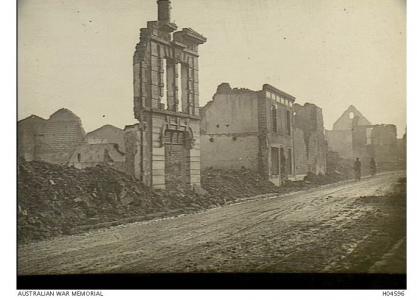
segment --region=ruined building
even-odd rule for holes
[[[86,134],[85,141],[86,142],[76,147],[69,159],[68,165],[80,169],[82,169],[99,165],[106,165],[123,172],[126,172],[125,163],[125,157],[124,132],[123,130],[112,125],[107,124]]]
[[[125,173],[125,154],[120,151],[118,144],[114,143],[100,143],[92,144],[86,143],[77,147],[71,155],[67,164],[68,166],[72,166],[79,169],[82,169],[99,165],[105,165],[111,167]]]
[[[178,184],[200,186],[200,145],[199,136],[200,128],[199,105],[198,72],[198,46],[206,42],[206,38],[188,27],[177,31],[177,25],[170,21],[171,4],[170,0],[158,0],[158,21],[148,21],[147,27],[140,30],[140,40],[136,47],[133,60],[134,88],[134,116],[138,120],[137,124],[126,126],[125,131],[126,164],[127,172],[133,175],[149,186],[160,188],[167,188],[177,186]]]
[[[293,122],[293,109],[294,97],[266,83],[260,91],[254,91],[247,89],[232,89],[228,83],[222,83],[218,87],[212,101],[208,102],[201,110],[201,160],[202,168],[212,167],[217,168],[237,168],[245,167],[257,171],[266,178],[279,185],[285,180],[294,175]]]
[[[352,131],[354,127],[361,126],[367,126],[372,124],[352,105],[350,105],[333,125],[333,130],[326,130],[326,135],[328,143],[329,150],[337,152],[340,156],[345,158],[352,159],[354,155],[353,152],[353,138]]]
[[[333,130],[326,131],[327,138],[328,142],[329,150],[338,152],[341,157],[354,160],[357,156],[361,160],[365,169],[371,158],[375,159],[379,169],[388,169],[397,168],[400,161],[400,155],[397,138],[397,130],[395,125],[391,124],[382,124],[374,125],[369,122],[352,104],[333,125]]]
[[[294,146],[295,168],[295,174],[300,177],[305,175],[310,172],[317,175],[326,173],[326,162],[327,144],[325,137],[322,109],[314,104],[306,103],[304,105],[294,104],[293,108],[294,112]]]
[[[80,118],[68,109],[62,108],[50,116],[48,120],[33,115],[18,122],[18,156],[28,161],[37,160],[58,164],[66,164],[76,147],[84,143],[85,139],[85,133]]]
[[[116,144],[118,148],[121,152],[125,152],[124,137],[124,131],[121,129],[115,126],[107,124],[86,134],[86,140],[88,144]]]

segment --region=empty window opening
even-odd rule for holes
[[[161,83],[160,85],[161,89],[161,93],[160,108],[163,109],[167,109],[167,63],[165,58],[163,58],[162,60],[161,58],[160,75]]]
[[[210,142],[214,142],[214,138],[211,137],[209,140]]]
[[[272,106],[271,111],[272,111],[271,115],[272,121],[272,128],[273,132],[277,132],[277,108],[274,106]]]
[[[286,113],[287,129],[287,134],[290,135],[291,135],[291,115],[289,111],[287,109]]]
[[[183,65],[180,63],[179,62],[177,72],[178,76],[178,80],[177,85],[178,91],[177,96],[178,94],[177,105],[177,111],[179,112],[183,112],[183,90],[185,87],[184,81],[183,80],[185,79],[183,75]]]
[[[77,157],[78,162],[81,162],[81,154],[79,153],[78,152]]]
[[[355,115],[353,112],[349,112],[349,119],[353,119]]]

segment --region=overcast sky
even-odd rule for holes
[[[398,135],[402,136],[405,128],[406,104],[405,70],[406,10],[405,0],[176,0],[172,0],[172,18],[179,28],[190,27],[207,37],[207,43],[200,46],[200,106],[210,101],[219,83],[228,82],[234,87],[242,87],[259,90],[265,82],[295,96],[298,103],[311,102],[323,108],[325,125],[329,130],[334,122],[350,104],[354,105],[373,123],[392,123],[398,126]],[[157,18],[156,0],[19,0],[18,12],[19,62],[18,69],[19,119],[35,114],[45,118],[63,106],[70,109],[80,117],[87,132],[106,124],[112,124],[122,128],[127,124],[133,124],[133,82],[132,59],[136,43],[139,42],[139,29],[146,26],[146,22]]]

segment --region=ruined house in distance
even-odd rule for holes
[[[349,159],[353,159],[353,138],[352,131],[354,127],[361,126],[368,126],[372,123],[366,119],[352,104],[342,114],[333,125],[332,130],[327,130],[326,135],[328,142],[329,150],[337,152],[341,157]]]
[[[44,161],[56,164],[66,164],[74,151],[77,147],[85,142],[85,133],[80,118],[68,109],[62,108],[51,115],[47,120],[33,115],[18,122],[18,156],[28,161],[36,160],[37,161]]]
[[[112,125],[107,124],[86,134],[86,142],[89,144],[115,144],[121,152],[125,153],[124,134],[124,130]]]
[[[265,178],[279,185],[285,180],[295,175],[294,168],[293,111],[294,97],[268,84],[264,84],[260,92],[247,89],[232,89],[228,83],[222,83],[218,87],[212,101],[208,102],[201,110],[201,160],[202,168],[212,167],[214,168],[237,169],[244,167],[257,171]]]
[[[76,148],[69,159],[67,165],[72,166],[79,169],[82,169],[99,165],[105,165],[111,167],[125,173],[125,154],[121,152],[117,144],[113,143],[100,143],[92,144],[84,143]]]
[[[309,173],[313,173],[317,175],[326,173],[327,161],[327,142],[325,138],[324,124],[323,119],[322,109],[314,104],[310,103],[305,103],[303,106],[296,103],[293,107],[294,113],[294,146],[295,168],[295,174],[298,178],[303,177]]]
[[[85,142],[77,147],[76,148],[69,159],[68,165],[80,169],[82,169],[99,165],[106,165],[123,172],[126,172],[125,161],[124,131],[123,130],[112,125],[107,124],[86,134],[85,138]]]
[[[374,158],[378,166],[378,169],[390,169],[400,167],[400,154],[397,136],[397,129],[395,125],[391,124],[380,124],[374,125],[369,121],[351,104],[348,108],[333,125],[333,130],[327,130],[326,134],[328,142],[329,150],[338,152],[341,157],[353,160],[357,157],[361,160],[364,168],[367,168],[371,158]]]
[[[167,0],[158,0],[158,21],[148,21],[147,28],[140,29],[140,41],[136,47],[133,60],[134,86],[134,116],[140,123],[125,127],[126,166],[127,172],[139,179],[147,185],[159,188],[167,188],[183,185],[200,187],[200,145],[199,136],[200,128],[199,105],[198,72],[198,46],[206,42],[206,38],[188,27],[177,32],[177,27],[170,19],[171,2]]]
[[[91,132],[86,135],[82,126],[81,119],[70,110],[63,108],[55,112],[47,119],[33,115],[18,122],[18,153],[19,157],[27,161],[44,161],[50,163],[71,166],[81,169],[98,165],[103,164],[124,172],[126,171],[125,165],[124,142],[124,131],[111,125],[106,125],[98,129]]]

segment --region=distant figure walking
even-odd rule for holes
[[[376,174],[376,163],[374,158],[372,157],[370,161],[370,172],[371,176],[377,175]]]
[[[354,167],[353,167],[355,175],[355,180],[360,180],[361,178],[361,163],[359,159],[360,158],[356,158],[356,161],[354,163]]]

